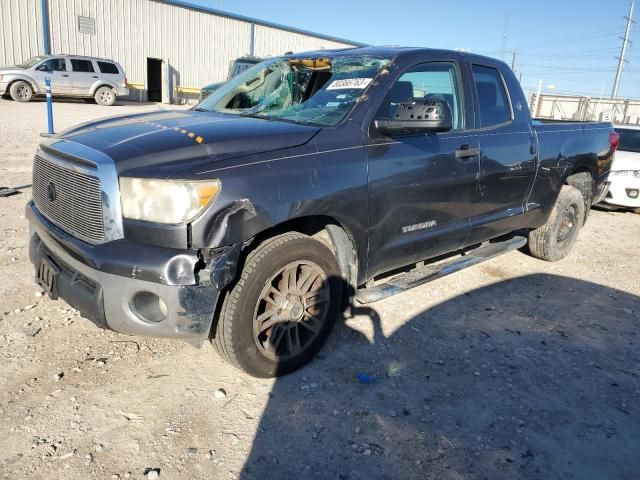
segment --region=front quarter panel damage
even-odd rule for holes
[[[318,216],[331,218],[344,227],[353,239],[358,253],[358,265],[366,266],[368,211],[368,200],[366,158],[361,140],[361,126],[356,122],[348,121],[343,126],[323,129],[312,141],[303,146],[247,157],[241,161],[215,163],[210,169],[188,172],[189,178],[208,179],[220,179],[221,191],[211,207],[191,224],[192,248],[212,249],[247,242],[264,231],[293,219]]]
[[[180,307],[176,324],[176,329],[190,338],[200,341],[206,339],[210,332],[217,304],[223,290],[235,277],[242,244],[236,244],[217,255],[207,260],[206,267],[198,272],[200,284],[196,286],[184,287],[180,289],[178,298]]]

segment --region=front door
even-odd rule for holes
[[[392,118],[399,103],[415,98],[434,98],[448,101],[452,114],[453,128],[450,132],[385,137],[370,129],[366,147],[369,167],[369,277],[454,250],[463,245],[469,233],[469,219],[476,192],[479,169],[479,155],[458,154],[464,150],[477,151],[478,141],[473,128],[473,114],[465,115],[468,95],[461,94],[469,88],[463,88],[459,65],[453,61],[436,61],[414,65],[400,75],[381,106],[376,118]]]
[[[38,85],[38,89],[42,92],[45,92],[45,78],[49,76],[51,83],[52,95],[60,95],[69,94],[71,86],[69,74],[67,67],[67,61],[63,58],[51,58],[39,65],[36,69],[35,78]]]

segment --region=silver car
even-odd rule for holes
[[[0,68],[0,96],[9,95],[14,100],[20,102],[28,102],[36,95],[45,95],[45,78],[50,77],[52,94],[56,96],[77,97],[96,102],[101,105],[109,106],[114,104],[118,96],[125,96],[129,94],[125,72],[117,62],[111,60],[92,57],[67,55],[48,55],[33,57],[19,65],[6,68]]]

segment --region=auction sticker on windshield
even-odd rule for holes
[[[327,90],[352,89],[363,89],[367,87],[372,80],[372,78],[350,78],[344,79],[334,80],[327,88]]]

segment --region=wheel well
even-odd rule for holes
[[[37,92],[37,90],[34,84],[30,81],[26,79],[19,78],[10,82],[7,86],[5,94],[9,95],[10,89],[12,85],[20,81],[23,81],[27,83],[31,86],[34,96]]]
[[[113,85],[105,84],[100,84],[94,89],[92,95],[95,95],[99,88],[105,87],[115,90],[115,88]],[[114,93],[115,95],[115,92]]]
[[[340,222],[329,216],[308,216],[291,219],[261,232],[253,238],[245,248],[245,254],[252,250],[269,238],[288,232],[293,231],[308,235],[326,245],[335,255],[343,275],[350,285],[355,288],[357,281],[357,255],[355,243],[351,234]]]
[[[588,169],[583,167],[577,169],[566,178],[564,184],[577,188],[581,193],[584,199],[585,205],[585,216],[584,221],[586,222],[593,200],[595,181],[592,172]]]

